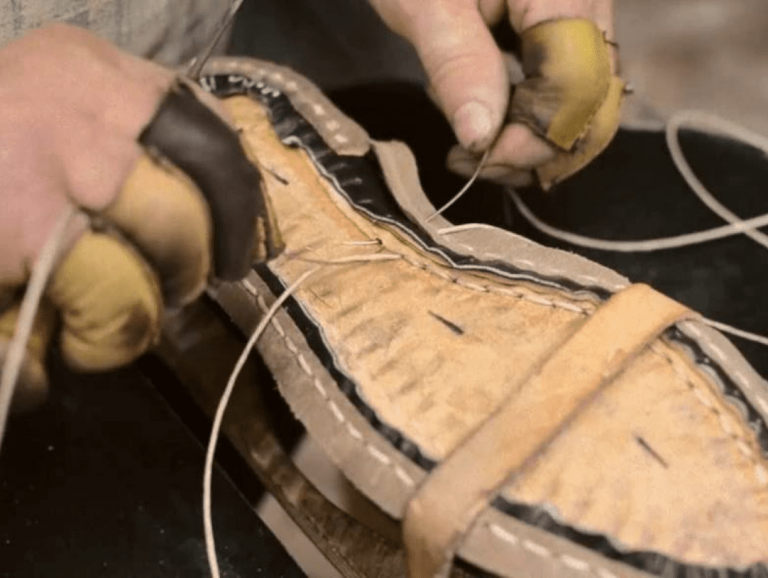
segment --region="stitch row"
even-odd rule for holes
[[[327,391],[319,379],[315,374],[304,356],[300,352],[294,341],[288,335],[278,319],[274,317],[271,322],[275,329],[284,341],[287,348],[293,355],[302,371],[312,380],[313,385],[318,391],[335,419],[344,426],[351,437],[362,444],[370,456],[383,465],[393,469],[397,477],[402,483],[410,488],[415,487],[415,481],[405,470],[393,462],[391,458],[373,445],[363,439],[363,435],[348,421],[335,401],[331,399]],[[255,297],[262,312],[266,312],[269,308],[262,296],[254,285],[246,279],[242,284]]]
[[[478,292],[491,293],[519,298],[527,301],[533,304],[538,305],[566,310],[584,315],[589,315],[593,310],[587,306],[582,306],[558,300],[551,300],[539,295],[532,295],[521,290],[507,287],[497,287],[489,285],[481,285],[471,282],[462,280],[460,277],[451,275],[440,269],[432,266],[424,262],[420,262],[408,256],[400,254],[401,259],[410,265],[456,285]],[[399,254],[395,251],[391,251],[395,254]]]
[[[668,362],[679,378],[693,392],[700,403],[717,416],[721,428],[727,436],[737,442],[737,446],[754,467],[754,473],[760,485],[768,487],[768,472],[758,458],[754,450],[750,445],[748,440],[736,432],[732,421],[702,392],[673,358],[656,344],[652,344],[649,350]]]
[[[740,370],[733,371],[733,376],[738,383],[745,391],[753,394],[760,409],[768,416],[768,402],[764,398],[764,393],[756,391],[752,381]],[[699,340],[706,342],[707,346],[713,353],[714,357],[717,357],[721,363],[726,360],[726,356],[720,347],[713,343],[709,336],[704,334],[694,322],[685,322],[685,329]]]
[[[539,543],[529,539],[522,539],[508,530],[494,523],[486,523],[486,526],[492,536],[513,546],[521,548],[541,558],[551,559],[573,570],[601,578],[617,578],[617,576],[604,568],[596,567],[583,560],[567,554],[556,554],[550,549]]]
[[[328,113],[324,106],[308,98],[299,92],[299,85],[294,81],[287,81],[281,72],[272,72],[260,67],[256,72],[260,82],[265,88],[264,79],[269,78],[285,91],[291,93],[292,97],[309,105],[316,117],[325,117]],[[347,144],[350,140],[341,133],[342,125],[336,121],[332,120],[325,123],[325,128],[332,133],[335,141],[341,144]],[[599,286],[604,285],[595,277],[576,273],[575,279],[586,284]],[[519,264],[534,271],[538,270],[531,261],[524,259],[513,259],[513,264]],[[565,272],[557,268],[549,268],[542,271],[542,274],[555,275],[564,275]],[[607,285],[612,292],[625,288],[624,284],[611,283]],[[500,258],[497,254],[487,253],[487,257]],[[237,78],[233,75],[229,78],[233,81]],[[474,250],[466,245],[461,246]],[[501,260],[507,260],[503,256]],[[275,96],[280,94],[276,91]]]

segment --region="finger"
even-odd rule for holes
[[[13,399],[12,408],[13,412],[27,411],[39,406],[46,399],[48,391],[48,381],[44,365],[47,348],[54,330],[56,318],[54,307],[44,298],[39,306],[27,344]],[[20,299],[0,313],[0,368],[4,368],[10,343],[16,332],[16,328],[20,307]]]
[[[209,206],[215,236],[213,250],[216,276],[225,280],[236,280],[242,278],[250,268],[256,243],[256,221],[266,213],[259,170],[248,160],[236,133],[217,114],[200,102],[186,85],[178,83],[166,94],[155,115],[139,137],[139,142],[153,154],[166,158],[191,177],[205,197]],[[276,255],[276,247],[267,247],[265,252],[271,257]]]
[[[429,10],[419,10],[403,29],[404,34],[416,48],[443,111],[451,122],[458,139],[465,148],[475,151],[487,149],[503,124],[509,95],[509,84],[503,57],[474,1],[434,1],[429,4]]]
[[[104,234],[88,232],[83,235],[56,270],[45,294],[60,312],[62,320],[61,349],[65,361],[74,368],[85,371],[99,371],[114,368],[131,362],[147,349],[158,336],[162,311],[162,301],[159,283],[149,267],[133,249],[123,242]]]
[[[510,106],[509,119],[513,124],[523,125],[539,138],[549,143],[558,154],[537,164],[543,171],[542,184],[545,188],[571,174],[586,164],[607,146],[618,126],[618,109],[620,104],[623,84],[611,75],[611,60],[603,34],[592,21],[584,19],[559,19],[538,24],[522,32],[523,69],[527,79],[516,87]],[[615,111],[615,117],[609,119],[605,114],[603,119],[611,129],[600,133],[600,139],[594,138],[593,122],[600,111]],[[527,141],[528,146],[534,146],[531,136],[520,133],[514,136],[506,135],[509,154],[514,155],[514,149],[520,142]],[[555,156],[558,163],[554,171]],[[572,163],[567,162],[568,154]]]
[[[145,155],[139,161],[126,182],[117,200],[103,214],[106,219],[117,226],[121,231],[139,250],[160,277],[165,303],[170,306],[184,305],[199,296],[206,284],[211,268],[212,227],[205,199],[191,180],[179,170],[168,164],[159,164]]]
[[[535,181],[532,169],[511,167],[505,162],[493,162],[489,161],[484,166],[479,175],[482,179],[509,186],[518,187],[531,186]],[[480,161],[479,157],[468,152],[459,146],[455,146],[449,153],[446,162],[448,169],[469,179],[474,174]]]

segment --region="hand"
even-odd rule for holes
[[[0,172],[3,176],[0,206],[0,368],[15,324],[20,294],[42,247],[58,219],[73,205],[91,215],[69,231],[61,258],[50,281],[28,349],[21,380],[28,394],[39,398],[46,388],[42,359],[58,315],[61,320],[61,351],[68,364],[83,370],[103,370],[129,362],[143,352],[157,337],[164,306],[180,306],[195,298],[203,289],[213,268],[216,276],[231,280],[244,276],[251,262],[258,217],[264,217],[258,170],[250,163],[214,98],[179,83],[171,71],[127,54],[83,30],[57,24],[32,33],[0,49]],[[220,166],[226,166],[225,184],[210,178]],[[161,161],[148,157],[139,140]]]
[[[606,146],[617,129],[623,84],[615,78],[615,56],[613,52],[613,20],[611,0],[369,0],[388,25],[414,45],[426,70],[435,99],[453,126],[460,144],[449,156],[449,166],[460,173],[471,174],[477,165],[479,153],[493,146],[483,177],[514,185],[528,184],[532,179],[531,171],[535,170],[545,188],[574,172],[586,164]],[[522,64],[527,80],[518,87],[510,104],[510,79],[504,57],[489,31],[506,17],[521,36],[523,45]]]

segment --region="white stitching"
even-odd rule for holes
[[[415,487],[415,481],[400,467],[395,465],[394,468],[395,473],[401,480],[405,484],[410,487]]]
[[[565,565],[575,570],[583,572],[589,571],[590,567],[588,563],[582,560],[573,557],[566,554],[559,557]]]
[[[604,578],[617,578],[614,574],[605,569],[598,567],[592,565],[586,561],[579,559],[567,554],[557,554],[539,543],[528,540],[521,541],[520,538],[508,530],[494,523],[486,523],[486,527],[494,537],[516,547],[522,547],[531,553],[541,558],[549,558],[569,568],[580,572],[587,573]]]
[[[704,395],[698,395],[696,393],[699,389],[694,381],[690,379],[683,369],[679,367],[677,362],[656,344],[652,344],[650,348],[652,352],[668,362],[680,380],[692,391],[696,394],[695,396],[704,406],[717,416],[720,425],[725,434],[737,442],[737,447],[744,453],[744,448],[749,448],[749,452],[745,453],[745,457],[754,467],[756,478],[761,486],[768,486],[768,472],[762,464],[761,461],[747,439],[742,436],[736,431],[732,420],[725,415],[714,404],[706,402]],[[744,445],[738,445],[740,441]]]
[[[523,299],[533,304],[567,310],[575,313],[584,314],[591,312],[590,308],[573,304],[558,300],[551,300],[539,295],[531,295],[519,289],[514,289],[507,287],[496,287],[488,285],[482,285],[471,282],[465,281],[459,277],[454,277],[438,268],[434,268],[426,263],[421,263],[406,255],[401,255],[403,261],[410,265],[447,281],[468,289],[479,292],[498,294]]]
[[[322,385],[318,378],[315,377],[313,380],[313,384],[314,386],[319,392],[324,399],[328,399],[328,395],[325,389]]]
[[[551,557],[552,553],[549,549],[542,545],[536,542],[527,539],[522,542],[522,547],[540,557]]]
[[[308,376],[312,377],[312,382],[325,401],[327,406],[339,422],[345,425],[348,432],[352,438],[361,443],[368,453],[375,459],[384,465],[392,468],[396,476],[402,483],[410,488],[416,486],[412,477],[402,468],[394,463],[390,457],[377,448],[365,441],[361,433],[347,421],[339,406],[332,400],[318,378],[314,373],[308,363],[289,336],[282,332],[282,338],[287,347],[294,355],[298,363]],[[247,286],[248,290],[255,296],[258,304],[262,311],[268,311],[265,301],[256,288],[246,279],[243,284]],[[270,323],[278,324],[276,316]]]
[[[303,355],[304,354],[299,354],[297,357],[299,364],[300,365],[302,369],[307,375],[312,376],[312,372],[310,367]]]
[[[355,427],[348,423],[347,426],[350,435],[355,439],[359,441],[363,439],[363,437],[360,431],[355,428]]]
[[[334,401],[330,400],[328,404],[332,412],[336,418],[340,423],[345,423],[346,420],[345,417],[338,406]]]
[[[391,465],[391,459],[384,453],[380,450],[374,446],[370,444],[366,444],[369,452],[373,457],[382,463],[387,465]]]

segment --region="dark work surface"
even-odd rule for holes
[[[40,411],[12,419],[0,457],[0,577],[70,576],[189,577],[209,575],[203,539],[201,507],[204,449],[136,366],[117,372],[96,376],[76,376],[56,366],[51,399]],[[249,576],[296,578],[304,576],[226,476],[217,470],[214,477],[213,516],[222,575],[232,578]]]
[[[621,130],[605,153],[582,172],[545,195],[539,190],[521,190],[521,195],[537,216],[551,225],[588,236],[616,240],[636,240],[687,233],[721,225],[723,221],[708,210],[689,189],[672,163],[662,132],[644,132]],[[742,235],[693,247],[643,254],[612,253],[579,248],[553,239],[535,230],[518,214],[500,186],[478,182],[465,197],[445,213],[447,218],[455,223],[486,222],[509,229],[545,245],[573,251],[616,270],[636,282],[645,282],[709,317],[757,333],[768,335],[768,308],[762,306],[768,285],[768,251]],[[364,124],[374,138],[405,140],[415,152],[423,185],[436,207],[443,205],[467,181],[445,170],[446,154],[455,141],[446,122],[418,88],[409,84],[356,87],[333,94],[341,109]],[[744,145],[700,133],[682,132],[682,146],[696,174],[721,202],[744,219],[768,212],[768,160],[765,154]],[[768,348],[734,338],[735,343],[761,375],[768,375]]]

